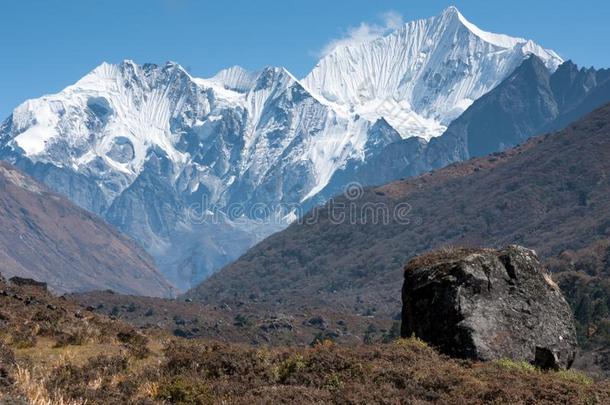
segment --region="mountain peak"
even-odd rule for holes
[[[257,76],[256,72],[252,72],[238,65],[235,65],[220,71],[214,76],[210,80],[218,84],[227,89],[243,93],[249,90],[253,85]]]
[[[507,35],[494,33],[482,30],[477,26],[469,21],[456,7],[450,6],[449,8],[445,9],[441,15],[441,18],[454,20],[473,34],[482,40],[496,46],[507,49],[512,48],[519,44],[526,43],[526,39],[518,37],[512,37]]]
[[[543,69],[547,71],[548,72],[544,63],[539,57],[533,54],[528,54],[522,63],[519,68],[526,67],[532,67],[538,69]]]
[[[451,17],[462,17],[462,15],[458,9],[458,8],[452,5],[443,10],[441,14],[442,16]]]
[[[138,65],[136,62],[131,59],[123,59],[119,64],[120,67],[137,67]]]
[[[297,80],[288,70],[283,67],[269,65],[258,71],[252,72],[240,66],[236,65],[229,68],[221,70],[209,80],[227,89],[241,93],[245,93],[253,89],[268,86],[271,82],[278,81],[285,82]]]
[[[164,64],[164,68],[167,69],[174,69],[182,71],[186,73],[186,69],[180,64],[174,61],[169,60]]]
[[[257,82],[263,80],[265,81],[269,79],[283,81],[296,81],[296,79],[286,68],[279,66],[272,66],[270,65],[263,68],[259,73],[257,78]]]
[[[303,81],[305,88],[318,97],[373,122],[382,116],[404,137],[418,136],[427,139],[442,134],[448,124],[462,113],[474,101],[504,80],[521,62],[526,55],[534,54],[541,58],[550,71],[554,71],[562,61],[558,55],[524,39],[483,31],[466,19],[455,6],[451,6],[435,17],[409,22],[388,35],[350,47],[340,47],[320,60],[314,69]]]
[[[512,82],[510,80],[518,77],[527,79],[527,83],[548,83],[551,77],[551,73],[543,62],[538,56],[529,53],[522,62],[509,77],[508,82]]]

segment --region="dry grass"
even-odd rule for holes
[[[29,369],[17,365],[14,370],[13,376],[17,390],[22,393],[31,405],[84,405],[86,401],[77,399],[75,400],[65,400],[61,394],[57,394],[51,395],[45,387],[46,379],[44,373],[36,370],[32,371]]]
[[[348,348],[326,342],[311,348],[281,348],[257,349],[246,346],[200,341],[177,340],[170,342],[163,351],[160,364],[142,363],[130,358],[128,367],[107,375],[91,369],[92,362],[72,371],[87,389],[79,390],[73,386],[76,380],[65,380],[65,385],[57,384],[59,395],[72,400],[87,399],[87,403],[107,403],[112,400],[126,402],[145,399],[150,401],[192,404],[216,403],[221,400],[227,403],[274,403],[279,402],[302,403],[381,403],[395,400],[424,403],[432,402],[482,404],[497,398],[499,403],[607,403],[610,399],[610,388],[607,383],[594,383],[573,372],[543,372],[530,366],[506,360],[487,363],[474,363],[455,361],[438,354],[419,339],[399,339],[387,345],[371,345]]]
[[[404,267],[404,271],[411,271],[415,269],[425,267],[442,262],[459,260],[469,255],[477,253],[483,253],[489,250],[488,249],[480,248],[475,248],[463,246],[444,246],[419,255],[410,260]]]
[[[36,348],[17,351],[18,365],[12,372],[16,389],[32,404],[176,403],[185,404],[224,403],[228,404],[271,403],[457,403],[482,404],[491,402],[516,404],[537,403],[602,404],[610,402],[610,385],[608,381],[596,382],[574,371],[544,372],[524,363],[502,360],[486,363],[456,361],[439,354],[418,338],[399,339],[390,343],[347,347],[325,341],[312,347],[287,347],[265,348],[200,340],[168,339],[161,335],[149,336],[148,347],[150,355],[143,359],[131,356],[118,340],[105,346],[93,344],[64,348],[53,348],[50,341],[40,341],[40,355],[32,356]],[[54,354],[53,360],[41,361],[50,353]]]
[[[76,346],[56,347],[54,339],[47,338],[39,340],[38,344],[34,347],[14,350],[16,359],[21,362],[27,362],[47,368],[69,363],[80,366],[84,364],[90,359],[101,354],[114,355],[121,353],[122,349],[118,344],[98,343],[97,342]]]
[[[28,305],[8,294],[0,298],[6,326],[3,330],[8,342],[11,332],[29,322],[26,338],[34,337],[31,347],[0,345],[6,377],[0,381],[0,392],[6,391],[6,403],[19,403],[19,399],[32,404],[176,404],[329,403],[367,404],[372,403],[514,403],[518,404],[541,403],[600,404],[610,403],[610,382],[594,382],[577,373],[531,371],[525,365],[507,362],[475,363],[453,360],[439,354],[421,340],[415,338],[401,339],[385,344],[344,346],[325,340],[312,346],[259,347],[170,337],[162,332],[146,333],[134,330],[127,325],[88,313],[83,314],[73,303],[38,294]],[[81,331],[89,338],[58,348],[57,341],[64,327],[71,331]],[[25,293],[15,290],[22,299]]]

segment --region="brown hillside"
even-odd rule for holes
[[[308,214],[304,224],[296,224],[262,242],[188,294],[209,303],[248,301],[266,302],[269,306],[296,307],[306,305],[326,305],[341,310],[360,313],[368,311],[380,317],[396,316],[400,309],[401,268],[410,258],[422,252],[447,245],[498,247],[516,243],[534,249],[545,259],[556,257],[567,249],[582,249],[610,234],[610,106],[606,106],[560,132],[536,138],[514,149],[454,165],[411,179],[368,190],[356,202],[356,212],[363,212],[363,204],[384,203],[391,213],[398,204],[408,204],[410,222],[398,221],[392,216],[387,224],[367,220],[334,224],[329,220],[329,206],[351,202],[342,197]]]
[[[145,295],[166,296],[172,294],[172,289],[157,270],[151,258],[135,243],[96,216],[78,207],[65,198],[48,191],[45,187],[22,173],[7,163],[0,162],[0,271],[7,277],[16,275],[46,281],[52,289],[61,292],[106,289]]]

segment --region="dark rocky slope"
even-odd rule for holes
[[[560,129],[610,101],[610,69],[579,68],[570,61],[565,62],[552,75],[538,57],[531,56],[505,80],[493,90],[474,102],[464,114],[450,124],[443,137],[457,140],[464,143],[469,157],[481,156],[506,149],[522,142],[532,136]],[[441,144],[447,141],[441,140]]]
[[[0,166],[0,271],[7,276],[22,276],[46,281],[52,289],[61,292],[100,289],[111,289],[128,293],[157,296],[172,295],[172,288],[157,271],[151,258],[132,240],[121,234],[101,219],[78,207],[65,198],[50,192],[43,186],[3,161]]]
[[[298,308],[305,305],[319,305],[385,317],[395,316],[400,310],[399,289],[402,265],[416,254],[445,245],[503,246],[516,243],[533,248],[545,259],[556,257],[567,249],[582,249],[609,235],[610,207],[610,106],[605,106],[561,132],[536,138],[519,147],[504,152],[454,165],[414,178],[367,190],[356,200],[349,201],[342,197],[308,214],[306,223],[296,224],[260,243],[235,262],[187,294],[209,303],[232,302],[265,302],[270,306]],[[391,213],[397,208],[406,208],[399,219],[391,214],[388,223],[368,221],[330,221],[329,208],[340,203],[353,204],[355,212],[362,212],[365,204],[379,203]]]

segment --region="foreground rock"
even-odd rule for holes
[[[433,252],[416,258],[405,266],[403,292],[402,337],[417,336],[437,347],[443,352],[452,356],[482,360],[505,358],[527,361],[543,368],[569,368],[575,356],[577,343],[575,329],[570,309],[559,289],[542,267],[534,252],[519,246],[511,246],[501,250],[452,249]]]

